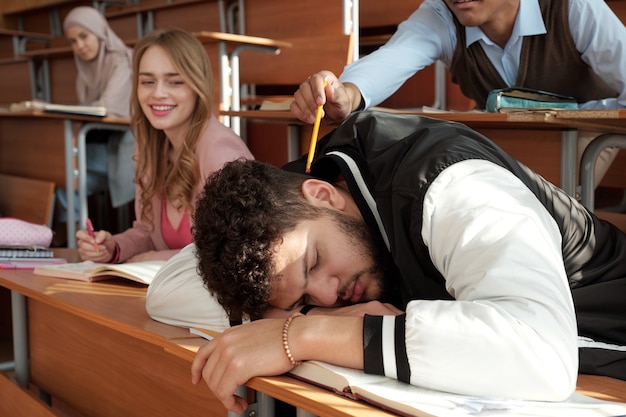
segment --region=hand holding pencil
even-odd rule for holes
[[[85,223],[85,229],[78,230],[76,233],[77,243],[77,248],[81,259],[104,263],[112,261],[115,253],[115,241],[110,232],[102,230],[96,232],[93,227],[93,225],[88,218]]]
[[[92,222],[88,217],[86,220],[86,224],[87,230],[90,236],[93,240],[93,245],[98,255],[100,252],[98,243],[95,240],[95,233]]]
[[[297,118],[307,124],[313,124],[315,120],[319,103],[323,105],[323,116],[325,123],[333,124],[337,124],[341,122],[360,106],[361,100],[361,94],[357,86],[351,83],[342,83],[331,71],[323,70],[312,75],[302,82],[297,90],[294,94],[294,100],[290,107],[291,112]]]

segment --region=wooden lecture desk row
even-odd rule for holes
[[[80,412],[93,417],[194,416],[224,416],[228,414],[204,384],[193,385],[190,381],[190,366],[196,350],[205,340],[189,333],[188,329],[164,324],[152,320],[145,311],[146,287],[121,279],[94,283],[34,275],[30,270],[0,270],[0,285],[11,291],[14,340],[15,378],[21,387],[34,386]],[[247,384],[249,396],[259,417],[273,416],[273,398],[296,406],[300,416],[346,416],[361,417],[390,415],[380,409],[336,395],[331,392],[286,376],[252,378]],[[579,375],[577,392],[607,400],[626,402],[626,382],[600,376]],[[76,261],[76,250],[58,249],[55,254]],[[27,396],[25,401],[36,401],[33,397]]]
[[[68,114],[51,113],[39,111],[13,112],[0,108],[0,172],[23,177],[53,181],[57,186],[65,188],[68,206],[67,213],[68,217],[67,230],[68,246],[75,247],[75,226],[77,220],[83,226],[87,218],[86,137],[90,131],[99,129],[125,131],[129,128],[129,121],[125,119],[105,118]],[[74,208],[77,203],[79,210],[79,219],[74,219]],[[74,190],[78,190],[78,202],[75,198]]]
[[[394,113],[419,115],[462,123],[478,131],[491,130],[531,130],[560,132],[560,182],[559,186],[572,196],[577,195],[577,130],[584,130],[616,135],[626,141],[626,110],[571,110],[523,111],[504,113],[470,112],[440,112],[413,110],[383,109]],[[299,129],[304,125],[288,111],[252,110],[244,111],[224,111],[220,113],[232,118],[237,117],[257,122],[278,123],[285,124],[288,129],[289,160],[293,160],[303,154]],[[520,142],[517,146],[532,146],[532,137],[511,137],[510,140]],[[508,151],[516,158],[515,152]]]
[[[220,104],[222,109],[240,109],[240,79],[239,56],[242,50],[246,50],[275,55],[279,54],[282,48],[289,48],[293,45],[289,42],[260,37],[213,31],[200,31],[191,33],[205,45],[217,44],[217,60],[219,83]],[[41,94],[43,98],[49,101],[52,95],[49,65],[48,61],[55,58],[72,57],[72,50],[70,46],[62,46],[37,49],[22,52],[18,57],[30,59],[35,69],[31,70],[31,85],[37,85],[36,74],[42,72]],[[138,39],[127,40],[127,45],[133,47]],[[238,127],[235,131],[239,134]]]

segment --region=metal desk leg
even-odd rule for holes
[[[270,417],[275,415],[275,403],[274,398],[266,394],[256,391],[257,407],[258,417]]]
[[[251,45],[242,45],[233,50],[230,55],[230,59],[225,61],[230,63],[229,69],[230,75],[231,92],[230,101],[230,109],[234,111],[238,111],[241,109],[240,100],[240,84],[239,69],[240,71],[239,56],[240,52],[244,50],[250,50],[277,55],[281,52],[280,48],[267,46]],[[241,135],[240,118],[234,116],[230,118],[230,126],[237,135]]]
[[[588,210],[593,211],[595,202],[594,199],[595,188],[594,183],[595,163],[599,155],[605,148],[614,147],[626,148],[626,135],[610,134],[603,134],[592,140],[586,148],[581,159],[580,172],[581,194],[581,202]]]
[[[300,141],[300,127],[297,125],[291,124],[287,126],[288,148],[288,161],[293,161],[297,159],[301,156]]]
[[[74,146],[73,141],[72,121],[67,118],[64,122],[64,140],[65,150],[66,184],[65,188],[67,203],[67,244],[69,248],[76,248],[76,240],[75,236],[76,228],[75,209],[74,180],[78,174],[73,165],[74,156],[79,150]]]
[[[561,168],[560,172],[561,178],[561,187],[568,195],[576,197],[576,174],[577,152],[577,130],[573,129],[567,129],[562,131],[561,138]]]
[[[79,130],[77,136],[77,145],[76,149],[77,157],[77,169],[75,175],[78,181],[78,188],[79,220],[81,227],[86,227],[86,219],[88,218],[87,183],[86,148],[86,137],[89,132],[93,130],[102,130],[126,132],[130,127],[126,124],[122,124],[95,122],[90,122],[83,125]],[[69,231],[69,223],[68,228]]]
[[[28,389],[29,383],[29,365],[28,342],[27,309],[27,304],[26,297],[18,292],[12,290],[11,295],[12,309],[13,345],[15,368],[15,374],[18,385]]]
[[[305,410],[298,408],[296,410],[296,417],[315,417],[315,415]]]

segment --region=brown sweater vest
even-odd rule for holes
[[[546,28],[547,34],[524,37],[520,57],[520,65],[516,81],[514,86],[542,90],[575,97],[578,102],[582,103],[590,100],[617,97],[617,92],[601,80],[590,67],[582,60],[571,36],[568,18],[568,0],[540,0],[540,5]],[[452,81],[459,85],[464,95],[476,101],[478,108],[484,108],[488,93],[494,89],[507,88],[506,84],[490,61],[478,41],[466,48],[465,27],[461,25],[457,18],[453,15],[457,36],[457,42],[450,69]]]

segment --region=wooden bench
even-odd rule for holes
[[[6,29],[0,28],[0,58],[6,58],[12,56],[16,58],[26,51],[28,43],[33,43],[43,44],[47,46],[54,36],[44,33],[27,32],[18,30]],[[12,55],[7,54],[8,50],[12,50]]]
[[[54,193],[55,185],[53,182],[3,174],[0,174],[0,181],[2,192],[0,199],[0,216],[19,218],[32,223],[51,226],[54,206]]]
[[[205,30],[229,32],[227,21],[230,16],[226,10],[229,0],[179,0],[175,1],[157,0],[147,0],[137,4],[110,8],[106,11],[105,15],[112,29],[123,39],[135,37],[140,38],[156,28],[168,28],[175,27],[184,29],[191,32]]]
[[[7,416],[20,416],[20,415],[32,417],[61,417],[64,415],[57,412],[35,396],[29,391],[22,388],[12,381],[5,375],[0,372],[0,415]]]
[[[321,7],[316,0],[301,0],[297,2],[285,0],[246,0],[245,8],[246,33],[262,37],[267,37],[292,44],[290,48],[282,48],[279,55],[264,54],[247,50],[241,50],[238,55],[240,74],[239,82],[242,86],[241,103],[244,110],[249,106],[255,106],[269,96],[275,98],[293,94],[298,85],[311,74],[324,68],[339,73],[354,57],[355,34],[350,25],[345,24],[346,20],[351,20],[351,9],[346,8],[346,3],[342,1],[327,2]],[[241,131],[253,153],[263,160],[281,155],[278,159],[272,159],[272,163],[286,162],[288,147],[282,139],[287,139],[287,132],[282,122],[258,123],[247,120]],[[238,118],[234,115],[232,125],[237,126]],[[267,140],[271,135],[272,141]]]

